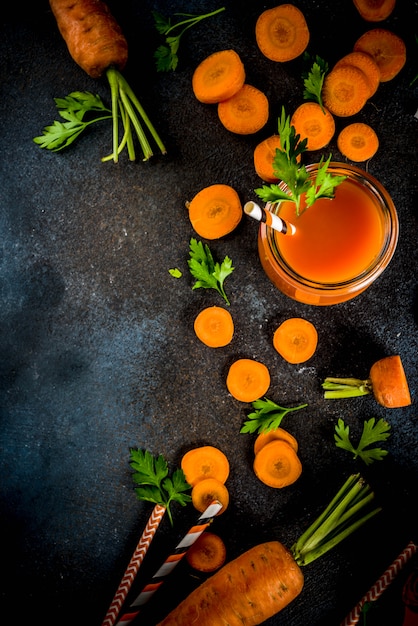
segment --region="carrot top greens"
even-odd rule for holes
[[[312,100],[318,103],[323,110],[322,93],[322,89],[325,76],[329,68],[328,63],[323,59],[317,55],[316,55],[312,62],[311,68],[308,72],[303,74],[304,93],[303,94],[305,100]],[[309,54],[305,53],[304,57],[307,61],[311,58]]]
[[[377,420],[373,418],[365,421],[363,425],[363,430],[357,447],[354,447],[350,439],[350,429],[340,417],[336,426],[334,435],[336,446],[346,450],[352,453],[355,459],[360,458],[368,465],[377,460],[381,460],[388,454],[387,450],[378,447],[370,448],[376,443],[385,441],[389,438],[391,426],[386,420],[382,419]]]
[[[304,196],[306,208],[312,206],[317,199],[324,198],[333,198],[335,194],[335,188],[347,177],[330,174],[327,169],[331,160],[331,154],[326,161],[321,157],[315,178],[312,178],[306,167],[298,162],[300,155],[307,151],[307,138],[301,140],[294,127],[290,122],[290,116],[286,115],[284,107],[282,107],[281,115],[278,120],[278,130],[282,149],[277,149],[273,162],[273,170],[277,179],[281,180],[285,184],[284,188],[275,183],[255,189],[255,193],[265,202],[275,204],[285,200],[294,202],[297,216],[302,212],[302,200]]]
[[[186,18],[178,22],[172,24],[171,19],[164,16],[156,11],[152,12],[154,19],[156,29],[162,35],[166,35],[165,45],[160,45],[154,54],[157,70],[162,72],[165,71],[175,70],[178,64],[178,57],[177,53],[179,48],[180,40],[184,32],[205,18],[213,16],[225,10],[225,6],[208,13],[199,15],[184,13],[175,13],[175,16]],[[176,35],[169,34],[179,30]]]
[[[191,496],[185,492],[191,489],[191,485],[186,480],[184,473],[182,469],[176,469],[170,478],[167,462],[162,455],[155,457],[148,451],[131,449],[130,464],[134,471],[133,480],[136,485],[135,491],[138,499],[154,503],[166,508],[171,524],[173,523],[172,514],[169,506],[174,502],[184,506],[191,501]]]
[[[248,414],[248,420],[245,422],[240,431],[242,433],[252,433],[256,432],[261,433],[266,433],[279,427],[284,417],[290,412],[299,410],[308,406],[307,404],[302,404],[296,407],[284,408],[272,401],[266,398],[252,402],[252,406],[254,411]]]
[[[228,306],[230,303],[224,288],[224,280],[231,274],[234,269],[232,266],[232,261],[227,255],[224,259],[222,263],[215,261],[208,245],[196,240],[194,237],[190,241],[190,245],[188,265],[191,274],[196,280],[192,289],[203,288],[211,288],[216,290],[222,297]]]

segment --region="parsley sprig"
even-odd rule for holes
[[[226,255],[222,263],[215,261],[208,245],[196,240],[197,239],[191,238],[190,243],[188,266],[192,275],[196,280],[191,289],[204,288],[208,289],[210,288],[215,289],[222,297],[225,301],[227,305],[231,305],[224,288],[224,280],[233,272],[232,260]]]
[[[290,412],[299,410],[308,406],[307,404],[302,404],[298,406],[289,408],[285,408],[266,398],[252,402],[252,406],[255,410],[248,414],[248,419],[241,428],[240,433],[266,433],[279,427],[284,417]]]
[[[186,13],[174,13],[176,17],[186,18],[173,24],[170,19],[153,10],[153,15],[156,29],[161,35],[165,35],[165,45],[160,45],[157,49],[154,54],[157,70],[162,72],[176,69],[178,64],[178,52],[181,36],[190,28],[202,20],[215,15],[225,10],[225,6],[209,13],[199,15]],[[180,29],[176,35],[170,33]]]
[[[355,459],[360,458],[368,465],[377,460],[383,459],[388,453],[388,451],[379,447],[369,448],[373,445],[385,441],[389,438],[391,426],[387,421],[381,418],[377,422],[375,417],[365,421],[363,425],[363,430],[357,447],[354,447],[350,439],[350,427],[344,423],[343,419],[339,418],[335,428],[335,433],[334,435],[336,446],[346,450],[352,453]]]
[[[59,151],[73,143],[82,132],[90,125],[99,121],[112,118],[112,111],[104,105],[99,95],[95,95],[90,92],[85,92],[75,91],[63,98],[55,98],[54,100],[59,114],[64,121],[55,120],[51,126],[46,126],[43,130],[43,134],[33,139],[41,148],[45,148],[54,151]]]
[[[327,169],[331,160],[331,155],[325,160],[321,157],[315,178],[311,178],[310,173],[305,166],[299,163],[300,157],[307,149],[307,138],[301,140],[294,127],[290,122],[290,116],[286,115],[284,107],[282,107],[281,115],[278,120],[278,132],[280,137],[281,149],[277,149],[273,162],[273,169],[276,177],[285,183],[284,189],[278,184],[264,185],[254,191],[264,202],[274,204],[284,200],[295,202],[296,215],[302,214],[301,205],[303,196],[305,196],[305,204],[307,208],[313,205],[315,201],[321,198],[333,198],[335,194],[335,188],[347,177],[330,174]]]
[[[305,53],[304,58],[312,62],[310,70],[302,75],[304,87],[303,95],[305,100],[312,100],[318,103],[323,110],[322,92],[323,84],[325,76],[328,71],[329,67],[328,63],[323,59],[317,55],[311,60],[311,56],[307,53]]]
[[[162,455],[155,457],[148,451],[143,451],[139,449],[131,449],[130,464],[134,471],[133,480],[136,485],[135,491],[138,499],[154,503],[165,507],[171,524],[173,524],[172,515],[170,505],[174,502],[184,506],[191,501],[191,496],[185,492],[191,489],[191,485],[187,483],[183,470],[179,469],[175,470],[170,479],[167,462]]]

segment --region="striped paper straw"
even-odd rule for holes
[[[137,617],[143,605],[147,603],[152,596],[163,583],[165,578],[169,575],[185,555],[188,549],[198,538],[210,524],[213,520],[214,516],[221,510],[222,504],[217,501],[213,501],[207,508],[198,519],[196,525],[191,527],[187,533],[177,545],[171,555],[166,559],[162,565],[153,576],[149,584],[147,584],[118,621],[117,626],[125,626]]]
[[[154,508],[150,516],[132,557],[124,574],[104,619],[101,626],[113,626],[116,621],[123,603],[124,602],[146,553],[158,527],[164,515],[166,508],[157,504]]]
[[[341,626],[355,626],[360,620],[362,608],[368,602],[376,601],[391,583],[408,561],[417,551],[418,547],[415,543],[411,541],[386,570],[382,575],[353,609],[341,624]]]

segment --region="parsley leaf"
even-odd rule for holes
[[[204,288],[208,289],[210,288],[215,289],[222,297],[228,306],[230,303],[223,286],[226,278],[231,274],[234,269],[232,266],[232,260],[226,255],[222,263],[215,262],[211,251],[208,245],[203,243],[193,238],[190,241],[190,257],[188,261],[189,269],[192,275],[196,280],[191,289]]]
[[[307,404],[302,404],[296,407],[288,408],[284,408],[272,401],[266,398],[262,399],[259,399],[253,402],[252,405],[255,411],[248,414],[248,419],[241,428],[240,433],[266,433],[279,427],[284,417],[290,412],[298,410],[307,407]]]
[[[172,514],[170,506],[174,501],[183,506],[191,501],[191,496],[186,493],[192,487],[187,483],[183,470],[179,469],[175,470],[170,479],[167,462],[162,455],[155,457],[148,451],[137,450],[131,449],[130,465],[134,471],[133,478],[134,483],[138,485],[135,490],[138,499],[148,501],[165,507],[171,523],[173,524]]]
[[[265,202],[274,204],[284,200],[295,202],[296,216],[301,214],[301,202],[304,194],[306,208],[310,207],[318,198],[334,198],[335,188],[347,177],[330,174],[327,170],[331,159],[331,154],[326,161],[321,158],[315,179],[311,178],[308,169],[299,163],[300,157],[307,149],[307,138],[301,140],[294,127],[290,122],[290,116],[286,115],[284,107],[282,107],[281,115],[278,120],[278,132],[280,137],[281,149],[276,149],[273,165],[275,176],[283,182],[285,186],[276,184],[264,185],[260,188],[255,189],[255,193]]]
[[[336,446],[346,450],[352,453],[355,459],[359,457],[369,466],[373,461],[382,459],[388,454],[387,450],[379,448],[370,448],[370,446],[379,442],[386,441],[390,435],[391,426],[388,422],[381,418],[376,422],[376,418],[372,418],[364,422],[362,434],[358,446],[354,447],[350,439],[350,431],[349,427],[340,417],[336,426],[334,435]]]
[[[32,140],[41,147],[55,152],[65,148],[75,141],[80,134],[91,124],[103,120],[112,118],[112,112],[103,103],[100,97],[89,92],[82,92],[79,91],[71,93],[64,98],[56,98],[54,99],[58,112],[65,122],[55,120],[51,126],[46,126],[43,130],[43,134]],[[101,113],[92,117],[91,114],[86,122],[84,117],[93,112]]]
[[[303,95],[305,100],[312,100],[318,103],[323,110],[322,91],[324,79],[329,67],[327,62],[317,55],[313,59],[312,65],[308,73],[303,74],[302,78],[304,79],[304,91]],[[310,54],[305,53],[304,58],[306,60],[311,60]]]
[[[225,10],[225,6],[209,13],[198,15],[186,13],[175,13],[174,15],[185,19],[173,24],[170,19],[155,11],[152,12],[154,19],[154,23],[157,30],[161,35],[166,35],[165,44],[158,47],[154,54],[157,71],[161,72],[175,70],[178,64],[178,57],[177,53],[179,48],[180,40],[184,32],[202,20],[217,14]],[[169,35],[177,29],[180,29],[177,35]]]

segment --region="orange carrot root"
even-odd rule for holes
[[[199,482],[206,479],[213,478],[222,483],[226,481],[229,475],[230,468],[228,459],[222,451],[213,446],[200,446],[200,447],[192,449],[183,455],[181,462],[181,466],[187,482],[193,487]]]
[[[318,335],[315,326],[310,322],[302,318],[289,318],[281,323],[274,333],[273,338],[273,345],[277,352],[288,362],[294,364],[302,363],[310,359],[316,351],[318,340]]]
[[[210,104],[218,103],[231,97],[240,90],[244,83],[245,79],[245,69],[240,57],[234,50],[228,49],[216,52],[206,58],[198,65],[193,74],[192,81],[192,88],[195,96],[200,102]]]
[[[386,29],[376,28],[367,31],[357,39],[354,45],[354,51],[360,51],[368,54],[373,57],[380,70],[380,82],[386,82],[392,80],[402,69],[406,62],[406,46],[403,40],[396,34]]]
[[[230,394],[236,399],[243,402],[253,402],[266,394],[270,385],[270,374],[268,369],[264,364],[252,359],[239,359],[230,366],[226,381],[227,388]]]
[[[397,0],[353,0],[354,5],[363,19],[370,22],[379,22],[387,19],[394,9]]]
[[[186,560],[192,568],[205,573],[213,572],[221,567],[225,563],[226,557],[226,547],[224,542],[219,535],[209,532],[203,532],[186,553]]]
[[[288,442],[281,439],[275,439],[264,445],[255,456],[253,466],[254,471],[259,480],[268,486],[275,488],[283,488],[292,484],[299,478],[302,472],[302,465],[298,456],[294,449]]]
[[[337,140],[337,146],[341,153],[351,161],[360,162],[368,160],[374,156],[378,149],[379,145],[379,140],[374,130],[368,125],[364,123],[354,123],[345,127],[339,134]]]
[[[370,92],[370,88],[365,73],[357,67],[349,65],[341,65],[332,69],[325,77],[322,92],[323,101],[326,108],[334,115],[341,117],[345,117],[353,115],[357,113],[362,109],[366,102]]]
[[[188,209],[190,222],[196,233],[205,238],[210,240],[217,239],[226,235],[233,231],[238,225],[241,220],[243,213],[241,202],[237,192],[231,186],[223,184],[215,184],[204,188],[193,197],[195,198],[185,204]]]
[[[157,626],[190,626],[194,624],[201,626],[212,626],[216,623],[228,624],[230,626],[259,625],[283,609],[301,593],[304,583],[304,575],[287,548],[278,542],[274,541],[255,546],[224,566],[199,586]]]
[[[216,514],[219,515],[225,512],[229,504],[229,492],[226,486],[218,480],[214,478],[207,478],[196,482],[191,491],[192,503],[193,505],[198,511],[203,513],[206,509],[213,501],[217,500],[223,505],[221,510]]]
[[[282,4],[273,8],[265,10],[257,19],[255,32],[257,45],[264,56],[271,60],[279,62],[284,62],[292,60],[301,55],[306,49],[308,45],[310,37],[309,29],[303,14],[297,7],[291,4]]]
[[[300,135],[301,140],[307,138],[307,150],[311,151],[318,150],[328,145],[335,133],[335,124],[333,116],[326,108],[322,108],[318,103],[312,102],[304,102],[295,110],[291,118],[291,124],[295,127],[296,133]]]
[[[408,383],[401,359],[399,355],[386,357],[374,363],[370,370],[369,376],[371,383],[374,397],[379,404],[387,408],[399,408],[409,406],[412,402]]]
[[[124,70],[128,57],[128,45],[120,27],[111,13],[107,5],[100,0],[49,0],[50,6],[56,20],[60,32],[67,45],[70,54],[74,61],[92,78],[100,78],[110,66],[114,66],[120,70]]]
[[[240,90],[232,97],[218,104],[218,115],[221,122],[224,127],[231,132],[242,135],[253,134],[262,129],[268,121],[269,111],[269,105],[268,100],[265,94],[254,86],[245,83]]]

